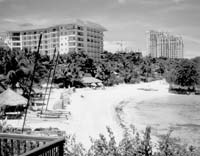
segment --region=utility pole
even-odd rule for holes
[[[29,87],[29,92],[28,97],[27,104],[25,112],[25,115],[22,128],[22,133],[23,133],[26,120],[28,110],[31,98],[32,87],[33,85],[34,77],[36,69],[38,59],[40,46],[41,44],[42,34],[41,32],[39,39],[38,48],[36,53],[35,54],[35,58],[33,71],[31,79],[31,83]]]

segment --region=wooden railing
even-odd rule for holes
[[[47,156],[45,155],[52,156],[63,156],[64,154],[64,149],[63,151],[65,141],[64,137],[60,138],[50,137],[39,137],[26,135],[10,134],[4,133],[0,133],[0,156]]]

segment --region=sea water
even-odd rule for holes
[[[200,95],[179,95],[171,94],[163,97],[153,98],[135,103],[130,100],[125,110],[127,115],[127,119],[125,120],[130,120],[129,124],[132,124],[136,126],[136,128],[143,129],[147,126],[152,126],[152,135],[159,137],[160,136],[168,133],[169,129],[173,129],[172,136],[173,137],[179,138],[182,143],[193,145],[200,145]]]

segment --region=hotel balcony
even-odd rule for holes
[[[64,145],[65,141],[64,137],[59,138],[51,137],[43,137],[18,134],[0,133],[0,156],[48,156],[63,156],[64,154]]]

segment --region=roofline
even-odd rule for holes
[[[18,30],[5,31],[7,32],[10,33],[8,32],[12,33],[15,32],[19,32],[34,31],[38,30],[41,31],[47,29],[49,29],[61,26],[63,25],[63,26],[71,24],[75,24],[88,27],[90,28],[99,29],[102,31],[107,31],[107,29],[99,24],[89,21],[85,21],[77,19],[77,20],[69,22],[67,22],[64,24],[58,24],[50,26],[45,27],[33,28],[22,30],[24,29]]]
[[[173,34],[173,33],[167,31],[163,31],[157,30],[159,31],[155,30],[147,30],[146,33],[151,33],[151,32],[160,34],[164,35],[168,35],[170,37],[178,38],[182,39],[183,38],[182,35]]]

